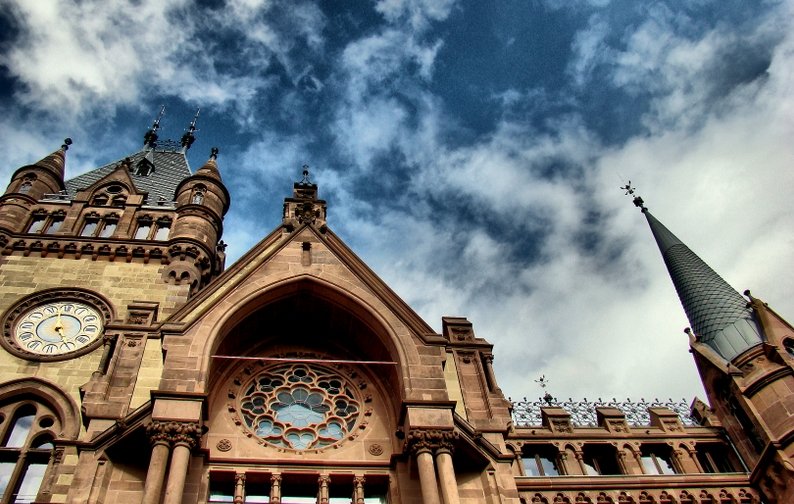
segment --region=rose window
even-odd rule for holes
[[[262,371],[242,387],[239,410],[245,425],[257,438],[270,445],[298,450],[315,449],[335,444],[352,433],[360,414],[361,404],[353,386],[339,372],[313,365],[293,364],[273,367]]]

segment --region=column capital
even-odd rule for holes
[[[153,445],[160,443],[167,444],[172,446],[179,445],[184,445],[191,449],[197,445],[202,433],[201,426],[197,423],[189,422],[167,421],[159,421],[155,420],[146,425],[146,431],[150,440]]]
[[[424,452],[428,452],[432,453],[441,450],[451,453],[454,449],[454,444],[459,436],[458,432],[450,430],[430,429],[411,429],[408,433],[406,441],[406,449],[415,455]]]

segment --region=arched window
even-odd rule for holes
[[[522,463],[525,476],[556,476],[560,475],[558,460],[559,456],[557,449],[550,445],[526,445],[522,451]]]
[[[106,238],[112,236],[116,229],[118,224],[119,219],[118,215],[114,214],[109,215],[105,216],[103,223],[102,229],[100,230],[99,237]]]
[[[153,221],[152,216],[146,215],[139,218],[137,222],[137,226],[136,231],[134,237],[136,239],[148,239],[152,229]]]
[[[44,227],[47,220],[48,215],[46,211],[41,210],[35,212],[28,228],[28,233],[40,233]]]
[[[663,475],[676,474],[677,472],[673,463],[672,450],[668,445],[643,445],[641,448],[641,461],[645,474],[656,474]]]
[[[29,174],[24,177],[22,182],[19,188],[19,192],[23,194],[28,194],[32,187],[32,184],[37,178],[35,174]]]
[[[165,217],[157,220],[157,229],[153,240],[163,241],[168,239],[170,232],[171,224],[171,220]]]
[[[794,339],[788,338],[787,338],[783,341],[783,345],[785,350],[788,354],[789,356],[794,357]]]
[[[193,192],[191,198],[191,204],[203,204],[204,198],[204,193],[206,192],[206,188],[202,185],[197,185],[193,188]]]
[[[54,434],[61,431],[60,423],[55,413],[45,405],[27,400],[0,406],[0,438],[3,442],[0,446],[0,494],[2,502],[33,503],[41,488],[54,446]]]

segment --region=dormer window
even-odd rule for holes
[[[91,200],[91,204],[94,206],[105,206],[109,205],[119,208],[123,208],[126,204],[128,193],[128,191],[126,187],[118,183],[112,183],[98,190],[97,190]]]
[[[154,172],[154,165],[149,159],[143,158],[136,164],[134,174],[138,176],[148,176]]]
[[[102,194],[95,196],[91,203],[95,206],[104,206],[108,204],[109,198],[106,194]]]

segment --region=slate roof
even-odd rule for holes
[[[649,212],[644,210],[645,214],[663,257],[665,263],[695,335],[725,358],[729,360],[762,341],[762,333],[746,300]]]
[[[162,199],[169,202],[175,200],[175,191],[178,184],[187,177],[192,175],[186,158],[181,148],[168,146],[163,148],[159,147],[152,152],[147,149],[142,150],[129,156],[133,169],[149,153],[154,164],[154,171],[147,176],[137,175],[131,172],[131,177],[138,191],[148,193],[148,197],[146,201],[150,204],[155,204]],[[77,191],[88,187],[113,171],[125,158],[121,159],[65,181],[66,190],[69,196],[73,197]]]

